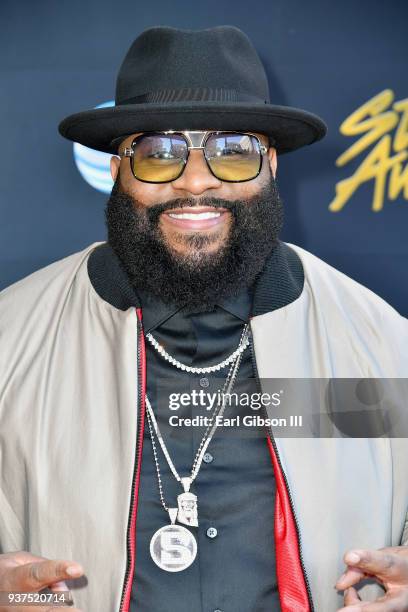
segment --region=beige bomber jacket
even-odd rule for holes
[[[0,552],[24,550],[50,558],[73,559],[84,565],[85,577],[68,582],[76,605],[89,612],[127,612],[135,560],[132,540],[137,532],[138,458],[143,401],[140,345],[142,333],[136,307],[123,302],[123,286],[118,282],[119,299],[106,297],[97,287],[104,274],[103,267],[91,282],[88,263],[91,253],[106,243],[98,242],[49,265],[0,292]],[[280,437],[273,433],[276,468],[283,480],[275,533],[281,562],[278,577],[283,612],[319,611],[333,612],[342,606],[343,598],[332,587],[345,568],[341,557],[348,548],[378,548],[391,545],[408,545],[408,446],[406,438]],[[327,378],[408,378],[408,321],[377,295],[299,246],[280,242],[280,256],[264,280],[259,307],[250,320],[254,352],[261,385],[264,379]],[[383,592],[373,583],[360,590],[361,597],[371,599]],[[281,292],[290,296],[279,302]]]

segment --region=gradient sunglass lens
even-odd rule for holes
[[[153,135],[145,135],[135,141],[132,162],[133,173],[137,179],[148,182],[168,182],[176,179],[180,175],[184,168],[188,153],[187,143],[183,137],[178,135],[164,135],[157,134]]]
[[[245,181],[256,177],[259,173],[261,166],[261,157],[258,139],[254,136],[242,133],[219,133],[210,135],[205,146],[205,155],[211,170],[215,176],[221,180],[230,181]]]

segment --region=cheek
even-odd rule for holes
[[[239,201],[242,201],[250,199],[259,192],[260,188],[261,188],[259,178],[261,177],[256,177],[258,178],[252,180],[245,183],[237,184],[238,188],[235,192],[231,194],[231,199]]]
[[[232,185],[231,189],[228,195],[229,199],[240,200],[247,200],[259,194],[263,187],[265,187],[270,179],[270,170],[268,165],[268,161],[264,159],[260,174],[256,178],[249,181]]]
[[[146,207],[168,200],[172,198],[171,192],[168,186],[149,183],[145,183],[134,178],[129,167],[128,167],[120,171],[120,183],[123,190]]]

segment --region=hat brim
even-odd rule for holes
[[[279,154],[285,153],[313,143],[323,138],[328,130],[325,122],[318,116],[303,110],[292,107],[268,104],[228,103],[198,101],[196,102],[130,104],[88,110],[71,115],[62,120],[58,127],[59,133],[66,138],[97,150],[115,155],[118,147],[110,145],[113,139],[139,132],[170,130],[202,129],[251,131],[263,133],[273,138],[275,142],[274,146]]]

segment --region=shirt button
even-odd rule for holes
[[[207,377],[202,377],[199,382],[202,387],[208,387],[209,385],[209,381]]]
[[[215,527],[211,527],[207,529],[206,533],[208,537],[212,539],[216,537],[218,532],[217,533],[217,529]]]
[[[206,463],[210,463],[212,462],[214,458],[212,454],[208,452],[206,452],[203,457],[204,462]]]

